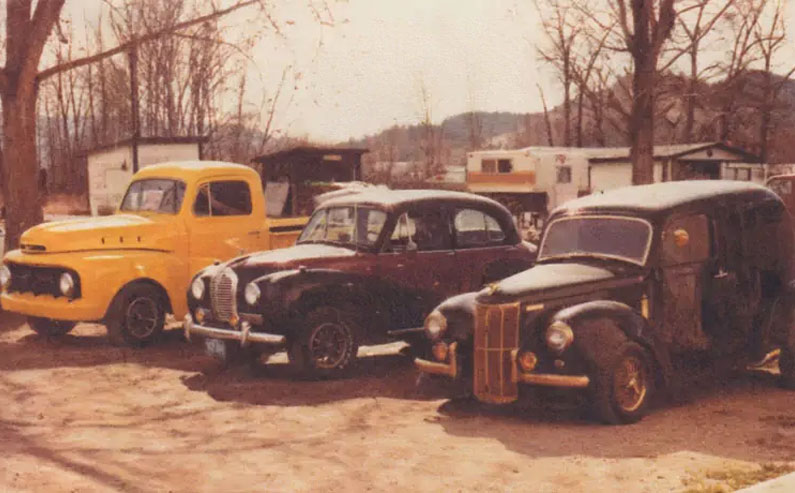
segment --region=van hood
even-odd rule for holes
[[[613,271],[605,268],[579,263],[551,263],[549,264],[538,264],[532,268],[514,275],[483,289],[478,295],[478,302],[484,303],[513,301],[520,298],[545,299],[563,296],[571,296],[592,291],[624,279],[641,279],[636,276],[618,275]]]
[[[109,216],[84,218],[43,223],[29,229],[20,238],[20,249],[29,253],[57,253],[77,251],[134,249],[173,251],[175,238],[172,222],[130,214],[118,214]]]

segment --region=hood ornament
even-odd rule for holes
[[[499,287],[499,283],[498,282],[494,282],[487,285],[488,292],[488,295],[492,295],[496,293],[498,291]]]

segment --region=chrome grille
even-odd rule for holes
[[[505,403],[518,399],[518,384],[511,379],[511,352],[519,347],[520,303],[499,305],[477,305],[475,312],[473,392],[479,400],[492,403]]]
[[[210,292],[212,303],[212,309],[214,317],[217,320],[226,322],[238,317],[237,310],[236,294],[238,281],[237,276],[232,269],[226,268],[217,273],[212,279],[210,285]]]

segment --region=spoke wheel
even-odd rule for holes
[[[334,368],[340,364],[345,357],[349,340],[347,336],[349,330],[339,323],[324,323],[315,328],[309,342],[309,351],[315,367],[326,369]]]
[[[322,306],[310,310],[304,318],[296,324],[288,349],[288,355],[291,365],[300,373],[309,378],[331,378],[343,375],[355,361],[358,349],[358,326],[353,312],[329,306]]]
[[[646,383],[648,379],[647,371],[643,362],[637,357],[633,355],[629,355],[623,358],[614,372],[613,383],[613,393],[617,404],[623,412],[628,413],[635,412],[645,401],[648,389]]]
[[[132,300],[127,307],[125,318],[125,324],[130,334],[139,339],[144,339],[150,336],[156,330],[158,325],[159,311],[156,301],[148,297],[139,297]]]

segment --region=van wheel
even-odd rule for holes
[[[781,353],[779,357],[780,379],[781,386],[787,389],[795,390],[795,351],[789,348],[781,348]]]
[[[616,347],[603,347],[594,359],[596,366],[592,383],[592,406],[598,418],[608,424],[625,424],[637,422],[646,414],[654,388],[653,366],[646,350],[635,342],[627,341]]]
[[[113,345],[121,345],[142,346],[150,343],[158,337],[164,326],[165,318],[164,301],[160,293],[155,287],[145,284],[131,284],[118,293],[111,306],[106,320],[106,324],[110,341]]]
[[[297,332],[289,345],[288,356],[290,363],[299,373],[311,378],[330,378],[342,376],[352,365],[355,361],[358,350],[357,326],[352,313],[328,306],[321,306],[310,311],[296,328]]]
[[[62,336],[70,332],[75,327],[76,322],[69,321],[55,320],[47,318],[35,317],[28,317],[28,324],[33,331],[40,335],[48,337]]]

